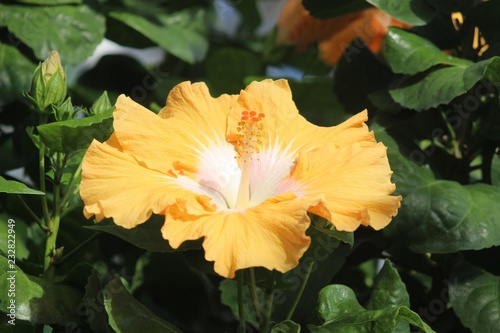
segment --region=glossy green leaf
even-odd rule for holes
[[[0,106],[7,104],[22,96],[23,92],[29,91],[32,76],[36,66],[13,46],[2,43],[0,43]],[[15,38],[11,33],[6,37],[11,38]],[[15,43],[14,39],[11,41]]]
[[[205,37],[204,24],[205,17],[202,10],[195,11],[189,10],[184,10],[167,15],[163,13],[156,16],[154,21],[145,17],[130,13],[124,12],[111,12],[109,15],[115,19],[120,21],[143,34],[145,36],[173,55],[191,64],[198,62],[204,58],[208,49],[208,44]]]
[[[384,265],[376,277],[371,295],[368,301],[365,305],[366,309],[371,310],[384,309],[382,308],[393,306],[410,306],[409,296],[406,290],[405,284],[402,282],[398,272],[392,265],[390,261],[386,260]]]
[[[368,2],[389,14],[393,17],[403,22],[416,26],[424,25],[430,22],[435,16],[437,12],[430,4],[428,1],[424,0],[365,0]]]
[[[286,320],[273,326],[271,333],[300,333],[301,329],[300,325],[290,320]]]
[[[197,241],[186,241],[178,249],[174,249],[169,245],[168,241],[163,238],[161,232],[161,228],[164,222],[164,216],[153,215],[146,223],[141,224],[134,228],[130,229],[126,229],[115,224],[110,220],[106,220],[98,223],[92,226],[86,226],[86,228],[108,233],[116,236],[140,248],[153,252],[170,252],[201,248],[201,243]]]
[[[5,24],[12,33],[20,40],[32,48],[38,59],[46,59],[54,49],[58,51],[64,64],[75,64],[88,58],[103,39],[105,30],[105,24],[104,17],[85,5],[37,6],[0,5],[0,10],[4,18],[0,24]]]
[[[479,62],[475,63],[467,67],[446,67],[433,70],[404,79],[389,90],[391,97],[402,106],[419,111],[427,109],[451,102],[455,98],[465,93],[481,80],[486,79],[497,85],[500,83],[500,57],[495,57]]]
[[[67,285],[55,284],[45,279],[25,274],[22,270],[4,257],[0,255],[0,290],[5,291],[9,291],[0,293],[0,311],[10,313],[11,309],[15,308],[14,312],[16,319],[27,320],[34,324],[55,324],[64,325],[69,322],[82,322],[75,309],[81,304],[83,292]]]
[[[392,307],[405,306],[410,307],[410,300],[405,285],[402,281],[396,269],[392,266],[390,261],[386,260],[384,265],[377,275],[374,284],[372,292],[367,302],[364,306],[367,310],[377,310]],[[407,322],[399,322],[391,333],[410,333],[410,328]]]
[[[486,184],[462,185],[453,181],[437,180],[427,167],[418,165],[410,160],[418,161],[425,156],[423,152],[417,149],[409,153],[400,151],[394,139],[382,131],[376,131],[376,137],[389,147],[388,156],[391,167],[394,172],[392,180],[397,185],[397,193],[403,196],[402,206],[399,210],[398,214],[384,231],[386,235],[408,246],[415,252],[448,253],[464,250],[480,249],[500,244],[500,207],[496,204],[500,199],[500,188]]]
[[[464,68],[474,64],[471,61],[447,55],[428,40],[417,35],[398,28],[389,28],[385,41],[385,52],[388,64],[395,73],[406,74],[415,74],[426,70],[435,65],[451,65]]]
[[[109,325],[118,333],[141,332],[154,332],[177,333],[183,332],[172,324],[157,316],[134,298],[126,289],[123,285],[119,277],[114,277],[105,288],[104,301],[104,305],[109,317]]]
[[[364,0],[331,0],[327,1],[321,0],[303,0],[303,5],[314,17],[322,19],[326,19],[342,15],[349,13],[358,11],[369,7],[369,4]]]
[[[319,295],[318,313],[321,320],[325,323],[320,326],[309,325],[310,332],[332,333],[336,332],[349,333],[361,332],[382,333],[393,332],[399,322],[405,322],[421,329],[427,333],[434,332],[418,315],[405,306],[388,307],[377,310],[366,310],[359,304],[353,291],[349,287],[342,285],[331,285],[322,289]]]
[[[477,250],[500,244],[500,207],[496,204],[500,199],[500,189],[491,185],[477,184],[463,186],[456,182],[450,181],[441,181],[437,180],[419,187],[405,195],[402,206],[397,217],[386,231],[389,236],[395,237],[398,241],[403,242],[415,252],[448,253],[464,250]]]
[[[10,180],[6,180],[6,179],[0,176],[0,193],[18,194],[37,195],[45,195],[45,193],[40,191],[31,189],[24,184],[20,182]]]
[[[449,289],[450,302],[454,311],[464,326],[470,328],[473,333],[484,333],[495,332],[500,326],[500,278],[466,262],[460,262],[451,270]]]
[[[57,122],[41,125],[37,127],[40,137],[44,144],[55,151],[68,153],[88,148],[93,139],[103,142],[109,137],[113,130],[112,125],[112,110],[93,116],[83,118]]]
[[[221,303],[228,306],[231,310],[235,318],[239,320],[239,314],[237,290],[237,281],[233,279],[225,279],[220,283],[219,288],[221,292]],[[250,293],[249,289],[246,285],[243,289],[243,308],[245,320],[252,325],[257,328],[259,327],[259,323],[256,318],[255,310]],[[257,288],[257,295],[260,300],[264,300],[264,292],[261,288]],[[260,308],[263,308],[263,304],[260,304]]]

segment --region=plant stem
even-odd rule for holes
[[[240,325],[240,332],[242,333],[246,333],[246,326],[244,314],[243,304],[243,300],[244,276],[242,271],[238,271],[240,272],[236,272],[237,278],[237,287],[238,305],[238,309]]]
[[[56,242],[59,228],[61,213],[60,198],[61,200],[61,180],[63,167],[61,160],[62,155],[59,152],[56,157],[54,183],[53,189],[54,193],[53,208],[53,216],[50,222],[49,227],[50,231],[46,243],[44,262],[44,274],[50,281],[53,277],[54,273],[54,258],[57,247],[56,246]]]
[[[22,195],[17,195],[23,206],[26,210],[32,217],[40,228],[44,231],[46,232],[49,231],[49,230],[42,220],[34,213],[21,196]]]
[[[313,261],[307,263],[305,275],[300,286],[293,304],[286,318],[286,320],[291,320],[291,319],[300,300],[304,290],[313,268],[315,262]]]
[[[250,293],[256,316],[257,322],[259,322],[260,323],[262,319],[262,315],[261,311],[258,297],[257,292],[255,274],[254,269],[253,267],[248,269],[248,271],[250,283],[249,285]]]
[[[260,332],[263,333],[267,332],[271,316],[275,285],[278,272],[274,269],[270,274],[267,287],[265,292],[264,303],[263,320],[260,326]]]
[[[78,167],[73,174],[71,178],[65,193],[61,201],[61,202],[60,206],[62,210],[70,200],[71,193],[72,194],[76,179],[78,178],[81,173],[82,169],[82,164],[81,161]]]
[[[45,146],[40,139],[39,148],[39,170],[40,184],[40,188],[42,192],[46,193],[45,170]],[[42,206],[44,225],[50,228],[50,220],[51,220],[48,207],[48,202],[47,195],[42,196]]]

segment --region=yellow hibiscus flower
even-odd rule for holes
[[[214,262],[214,270],[222,276],[232,278],[236,270],[258,266],[285,272],[295,267],[311,241],[305,233],[310,223],[308,212],[324,217],[339,230],[352,231],[362,224],[378,230],[386,226],[397,212],[402,197],[390,195],[396,188],[390,181],[391,173],[384,145],[376,142],[364,123],[368,118],[365,110],[336,127],[316,127],[298,114],[287,80],[252,82],[240,95],[223,95],[214,99],[205,84],[185,82],[178,85],[169,93],[164,109],[157,115],[122,95],[118,98],[114,115],[114,134],[104,144],[94,140],[84,158],[80,193],[85,204],[84,213],[87,219],[95,215],[97,221],[112,217],[115,223],[125,228],[132,228],[146,221],[153,213],[166,215],[161,233],[172,247],[177,248],[185,241],[203,238],[206,259]]]

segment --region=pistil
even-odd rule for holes
[[[250,165],[254,154],[258,153],[262,144],[263,128],[262,120],[265,116],[265,114],[252,111],[243,111],[240,122],[238,124],[237,130],[238,134],[237,135],[238,140],[236,144],[236,149],[238,154],[237,158],[240,160],[241,176],[236,204],[235,208],[243,208],[249,205],[251,193],[250,192]]]

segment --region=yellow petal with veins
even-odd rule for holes
[[[381,143],[374,144],[368,143],[357,143],[339,148],[332,144],[314,150],[301,153],[298,160],[290,181],[298,183],[304,197],[316,197],[324,195],[324,200],[318,205],[313,207],[308,211],[328,219],[338,230],[353,231],[361,225],[370,226],[377,230],[386,226],[396,214],[400,206],[401,196],[391,196],[395,189],[395,185],[390,180],[392,173],[389,166],[385,146]]]
[[[203,246],[205,250],[205,258],[209,261],[215,261],[214,269],[221,276],[233,278],[236,270],[252,267],[264,267],[270,270],[275,269],[281,272],[285,272],[296,266],[299,260],[310,244],[310,238],[304,234],[310,223],[307,213],[307,209],[319,201],[314,201],[297,199],[293,194],[289,193],[268,200],[257,206],[242,210],[219,212],[211,214],[207,210],[205,214],[193,215],[182,200],[168,210],[165,223],[162,229],[163,236],[173,248],[177,248],[186,240],[193,240],[204,237]]]

